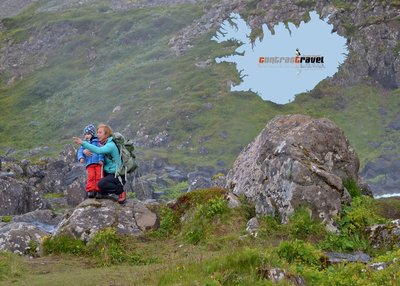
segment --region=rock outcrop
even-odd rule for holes
[[[357,252],[351,253],[344,253],[330,252],[326,252],[325,254],[327,261],[325,262],[329,265],[341,263],[346,262],[360,262],[365,264],[369,262],[371,258],[368,254],[358,251]]]
[[[23,255],[32,255],[34,256],[40,253],[40,249],[41,241],[44,236],[49,234],[38,227],[31,224],[24,222],[13,222],[0,227],[0,250],[14,252]]]
[[[387,248],[389,249],[393,247],[400,247],[400,218],[387,224],[381,224],[372,226],[366,229],[366,233],[371,244],[372,248]]]
[[[11,215],[24,213],[29,211],[29,200],[27,200],[27,196],[29,196],[29,192],[26,184],[22,183],[17,180],[13,178],[8,177],[0,178],[0,215]]]
[[[96,232],[108,227],[112,227],[116,229],[118,233],[125,234],[140,235],[143,231],[157,227],[158,221],[156,215],[149,210],[145,205],[138,201],[129,200],[126,204],[122,206],[112,200],[108,199],[101,200],[87,199],[77,206],[74,210],[69,213],[65,214],[64,218],[58,226],[57,230],[54,234],[54,236],[66,235],[87,242],[91,239]]]
[[[0,174],[0,215],[17,215],[22,214],[39,209],[49,209],[74,207],[84,200],[86,195],[85,191],[86,173],[84,165],[75,162],[76,154],[76,149],[71,145],[66,145],[60,154],[58,158],[52,158],[42,157],[36,165],[26,159],[20,161],[7,157],[5,157]]]
[[[298,115],[290,115],[286,116],[278,116],[271,120],[254,141],[247,146],[240,154],[234,163],[233,167],[227,175],[227,187],[236,195],[243,194],[256,204],[256,215],[264,215],[279,216],[280,221],[285,223],[296,207],[304,205],[310,208],[313,217],[319,219],[325,223],[328,229],[335,230],[333,218],[341,212],[342,204],[351,202],[350,196],[343,184],[342,180],[349,179],[357,182],[358,178],[359,161],[357,155],[340,129],[332,122],[326,119],[314,119],[308,116]]]

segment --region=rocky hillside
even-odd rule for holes
[[[159,162],[172,167],[177,176],[185,178],[189,172],[225,173],[241,150],[259,133],[269,119],[276,115],[297,113],[329,118],[342,128],[359,155],[363,173],[373,186],[376,194],[395,192],[399,177],[398,158],[392,155],[400,152],[399,78],[399,1],[279,1],[254,1],[246,0],[224,1],[165,0],[143,1],[114,0],[100,1],[91,0],[79,1],[48,0],[40,1],[18,0],[0,2],[0,137],[0,155],[22,159],[28,156],[57,155],[73,135],[79,135],[83,126],[90,122],[98,123],[105,121],[135,141],[144,167]],[[349,57],[334,77],[323,81],[311,92],[298,95],[295,101],[285,106],[264,102],[252,92],[229,92],[230,84],[240,82],[239,74],[231,64],[215,64],[214,58],[234,52],[237,43],[218,44],[210,40],[224,19],[233,11],[240,13],[253,29],[251,38],[262,37],[260,27],[265,22],[271,29],[279,22],[299,22],[308,19],[308,12],[314,10],[329,19],[338,33],[348,39]],[[157,192],[160,184],[151,187]],[[158,174],[152,180],[159,180]]]

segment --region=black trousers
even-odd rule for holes
[[[121,184],[121,183],[118,178],[115,178],[115,174],[110,174],[104,173],[104,177],[103,178],[99,180],[98,185],[99,188],[101,193],[110,194],[115,194],[119,195],[124,191],[123,189],[123,185],[124,183],[125,185],[125,176],[122,176],[122,180],[123,184]]]

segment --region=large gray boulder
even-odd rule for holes
[[[54,236],[66,235],[87,242],[93,237],[95,233],[108,227],[112,227],[116,229],[119,234],[127,234],[140,235],[144,230],[155,228],[158,222],[156,215],[152,212],[139,201],[135,200],[128,200],[126,204],[120,205],[112,200],[107,199],[101,200],[87,199],[80,204],[71,212],[66,214],[59,225],[57,230],[54,234]]]
[[[241,152],[227,176],[227,188],[237,195],[243,194],[255,203],[257,215],[264,215],[279,216],[281,222],[286,223],[296,207],[304,205],[310,207],[313,218],[318,218],[325,223],[328,229],[335,231],[333,218],[340,212],[343,203],[349,203],[351,199],[348,192],[343,185],[343,179],[351,179],[357,182],[358,178],[359,160],[355,151],[350,145],[343,132],[333,122],[326,119],[314,119],[308,116],[298,115],[288,115],[286,116],[278,116],[271,120],[254,141]]]
[[[54,214],[51,210],[47,209],[45,210],[37,210],[27,213],[20,215],[14,216],[11,221],[14,222],[23,222],[28,223],[37,227],[49,233],[53,233],[56,229],[57,225],[61,222],[62,217],[63,216]]]
[[[40,254],[41,241],[44,236],[48,235],[48,233],[33,225],[25,222],[13,222],[0,227],[0,251],[8,251],[16,253],[23,255],[36,255]]]

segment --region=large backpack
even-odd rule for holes
[[[122,181],[121,176],[125,176],[126,179],[127,174],[134,172],[137,168],[137,164],[135,159],[136,157],[134,153],[134,145],[132,141],[128,139],[128,140],[121,134],[115,131],[112,136],[112,140],[116,145],[119,151],[120,156],[122,164],[119,166],[117,166],[115,177]]]

